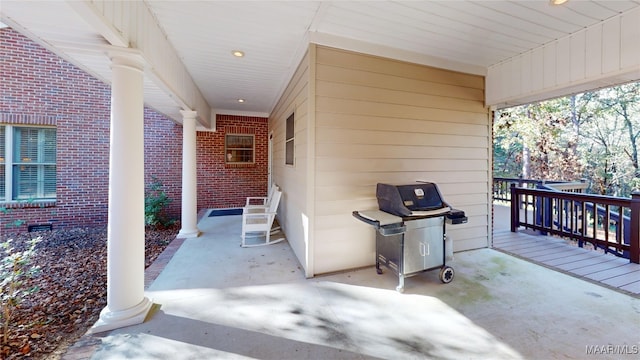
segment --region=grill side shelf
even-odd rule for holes
[[[406,227],[403,223],[402,218],[377,211],[367,211],[363,212],[359,211],[353,211],[352,214],[355,218],[374,227],[381,235],[388,236],[400,234],[404,233],[406,231]],[[376,215],[381,215],[382,219],[376,218]]]

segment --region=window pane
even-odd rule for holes
[[[21,163],[38,162],[38,128],[15,128],[14,137],[14,162]]]
[[[293,165],[294,161],[294,141],[292,140],[287,142],[286,143],[286,152],[285,150],[286,158],[286,164],[289,165]]]
[[[56,198],[56,165],[44,165],[43,168],[44,174],[43,179],[44,177],[43,184],[43,192],[42,196],[46,198]]]
[[[226,142],[225,157],[226,155],[225,161],[228,163],[235,163],[239,162],[244,163],[254,163],[254,135],[247,135],[227,134],[225,137]]]
[[[13,173],[14,181],[13,185],[14,195],[14,200],[33,198],[37,196],[37,165],[14,165],[14,175]]]
[[[287,118],[286,123],[286,140],[292,139],[294,136],[294,114],[292,114]]]
[[[286,121],[286,131],[285,154],[285,164],[289,165],[293,165],[294,161],[294,133],[295,135],[294,126],[294,114],[291,114]]]
[[[56,163],[56,129],[42,129],[43,145],[43,157],[40,162],[49,163]]]

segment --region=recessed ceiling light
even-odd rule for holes
[[[233,56],[238,57],[244,57],[244,55],[245,55],[243,51],[237,50],[233,50],[232,52]]]
[[[238,99],[237,101],[240,103],[244,103],[245,101],[245,99]]]
[[[550,0],[551,5],[560,5],[565,3],[569,0]]]

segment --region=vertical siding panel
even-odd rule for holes
[[[556,84],[561,84],[570,82],[571,64],[571,59],[570,38],[564,38],[557,41],[556,76]]]
[[[640,8],[637,8],[636,10],[622,17],[621,22],[621,48],[620,63],[622,68],[626,68],[631,67],[640,63]]]
[[[504,95],[502,96],[507,96],[508,94],[508,75],[507,68],[504,64],[500,64],[503,65],[499,67],[497,73],[499,77],[497,82],[499,85],[499,92]]]
[[[609,20],[603,23],[602,31],[603,57],[602,71],[605,73],[620,70],[620,54],[621,50],[620,45],[620,17]]]
[[[586,34],[586,77],[592,77],[599,76],[602,72],[602,26],[601,25],[587,29]]]
[[[570,43],[570,81],[577,81],[582,79],[586,76],[586,72],[585,68],[586,64],[586,44],[585,46],[586,38],[586,32],[582,31],[571,36]]]
[[[124,10],[124,6],[125,5],[120,2],[113,2],[113,13],[114,11],[113,19],[113,23],[116,28],[121,29],[124,27],[125,21],[126,12]]]
[[[557,53],[557,42],[554,42],[543,47],[543,86],[546,88],[550,87],[554,87],[557,83],[556,75],[557,73],[556,65]]]
[[[95,0],[91,0],[90,3],[94,5],[100,12],[100,13],[104,14],[105,12],[105,8],[104,10],[105,5],[105,1],[101,0],[97,1]]]
[[[500,66],[496,66],[488,69],[487,82],[487,87],[493,88],[496,96],[502,98],[506,96],[503,93],[503,88],[501,85],[501,79],[502,79],[501,75],[502,67]]]
[[[532,52],[528,52],[522,55],[522,69],[520,74],[521,82],[521,88],[522,94],[526,94],[532,92],[533,88],[532,83],[532,62],[531,60],[532,56]]]
[[[508,60],[503,63],[502,75],[502,80],[504,91],[506,94],[510,94],[514,93],[514,87],[515,89],[513,77],[507,76],[512,73],[513,66],[513,62],[512,60]]]
[[[112,1],[105,1],[102,3],[103,9],[103,14],[106,18],[111,19],[112,23],[117,26],[116,24],[118,24],[118,20],[114,16],[116,13],[114,7],[116,7],[118,2]]]
[[[543,89],[544,85],[543,81],[544,75],[544,56],[542,48],[537,48],[532,51],[531,65],[532,63],[531,72],[531,87],[533,91],[538,91]]]
[[[511,93],[522,93],[522,78],[519,76],[510,76],[510,79],[512,79]],[[522,73],[522,56],[518,56],[513,59],[512,63],[511,72],[513,74]]]
[[[510,59],[489,67],[487,74],[486,103],[491,106],[502,107],[533,102],[547,98],[565,96],[572,93],[591,90],[606,85],[612,85],[637,80],[640,67],[640,49],[638,45],[640,37],[640,8],[636,8],[586,28],[574,34],[567,35],[553,42],[538,47],[519,55],[523,60],[523,65],[520,69],[510,64]],[[503,83],[494,81],[493,77],[500,75],[500,79],[518,77],[522,79],[521,91],[506,91]],[[531,68],[526,67],[526,58],[530,58]]]
[[[126,9],[125,4],[119,2],[114,2],[114,11],[113,22],[114,26],[118,29],[124,29],[127,31],[122,33],[128,33],[128,26],[129,18],[128,16],[129,12],[127,7]]]

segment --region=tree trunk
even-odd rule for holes
[[[530,173],[530,165],[531,167],[530,160],[530,152],[529,148],[525,145],[523,146],[522,157],[522,177],[525,179],[529,179],[531,174]]]

